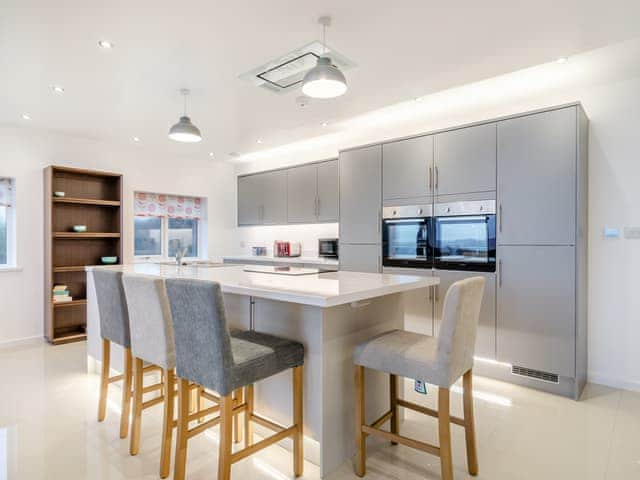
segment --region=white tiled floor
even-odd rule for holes
[[[160,429],[159,408],[144,415],[141,453],[136,458],[128,455],[128,441],[118,439],[118,412],[111,408],[103,425],[96,422],[98,377],[85,374],[85,347],[82,343],[56,347],[40,345],[0,351],[0,480],[112,480],[157,478]],[[640,394],[593,385],[588,385],[582,400],[578,402],[486,379],[476,378],[476,409],[480,470],[479,479],[503,480],[627,480],[640,479]],[[400,446],[389,445],[369,452],[367,479],[439,479],[439,462],[437,458]],[[279,480],[291,478],[291,458],[288,452],[276,446],[235,465],[231,473],[234,479]],[[209,435],[202,435],[191,442],[189,447],[188,480],[213,479],[216,475],[216,429]],[[409,412],[402,428],[402,433],[436,443],[436,425],[433,420]],[[457,479],[467,479],[463,431],[453,425],[454,459]],[[331,480],[356,478],[349,463],[330,476]],[[304,479],[318,479],[318,468],[307,462]],[[455,415],[461,415],[461,398],[455,393],[452,400]],[[434,406],[432,392],[420,402]],[[114,389],[113,406],[117,408],[118,398]]]

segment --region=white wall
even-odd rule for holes
[[[640,39],[572,57],[567,64],[547,64],[428,96],[419,102],[411,101],[332,125],[328,134],[272,150],[246,155],[247,163],[239,164],[236,171],[244,173],[332,157],[342,148],[374,142],[574,101],[581,101],[590,119],[589,162],[589,378],[593,382],[640,390],[640,296],[638,292],[640,265],[640,240],[608,240],[603,238],[602,231],[604,226],[640,226]]]
[[[16,178],[17,230],[17,262],[23,271],[13,272],[0,272],[0,343],[43,335],[44,244],[43,239],[43,168],[51,164],[118,172],[124,174],[124,214],[123,241],[125,262],[132,260],[133,244],[133,192],[137,190],[201,196],[208,199],[208,253],[211,258],[218,258],[229,250],[235,221],[235,212],[228,202],[235,197],[233,183],[233,168],[230,164],[202,162],[198,164],[185,158],[174,161],[166,156],[144,152],[143,148],[116,146],[95,141],[18,128],[0,128],[0,175]]]

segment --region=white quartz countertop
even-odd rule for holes
[[[246,255],[237,255],[233,256],[224,256],[222,260],[237,261],[241,262],[244,261],[254,262],[252,261],[265,262],[283,263],[290,264],[310,264],[317,265],[338,266],[340,262],[336,259],[310,256],[288,257],[260,256]]]
[[[223,293],[235,294],[321,307],[330,307],[380,297],[386,295],[428,287],[439,283],[438,277],[423,277],[407,275],[367,273],[340,271],[297,276],[276,275],[268,273],[244,272],[244,266],[235,266],[229,265],[213,267],[175,266],[140,263],[105,267],[87,267],[87,271],[104,268],[134,274],[157,276],[164,278],[185,278],[215,281],[220,283]]]

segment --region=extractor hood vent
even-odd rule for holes
[[[321,42],[315,41],[253,69],[239,76],[239,78],[250,82],[257,86],[276,93],[282,93],[293,90],[301,85],[304,75],[311,69],[316,66],[317,60],[321,55],[328,55],[336,66],[343,71],[355,66],[355,63],[345,57],[328,46],[324,48]]]
[[[559,375],[531,369],[514,365],[512,368],[512,374],[533,379],[550,383],[559,384]]]

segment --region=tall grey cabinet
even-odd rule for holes
[[[339,159],[340,209],[340,247],[340,270],[375,272],[381,271],[381,229],[382,181],[382,149],[381,145],[342,151]]]
[[[579,104],[532,114],[497,122],[498,227],[497,240],[498,274],[497,305],[497,359],[512,365],[514,372],[556,384],[553,390],[575,397],[579,395],[586,380],[587,354],[586,340],[587,250],[587,119]]]

